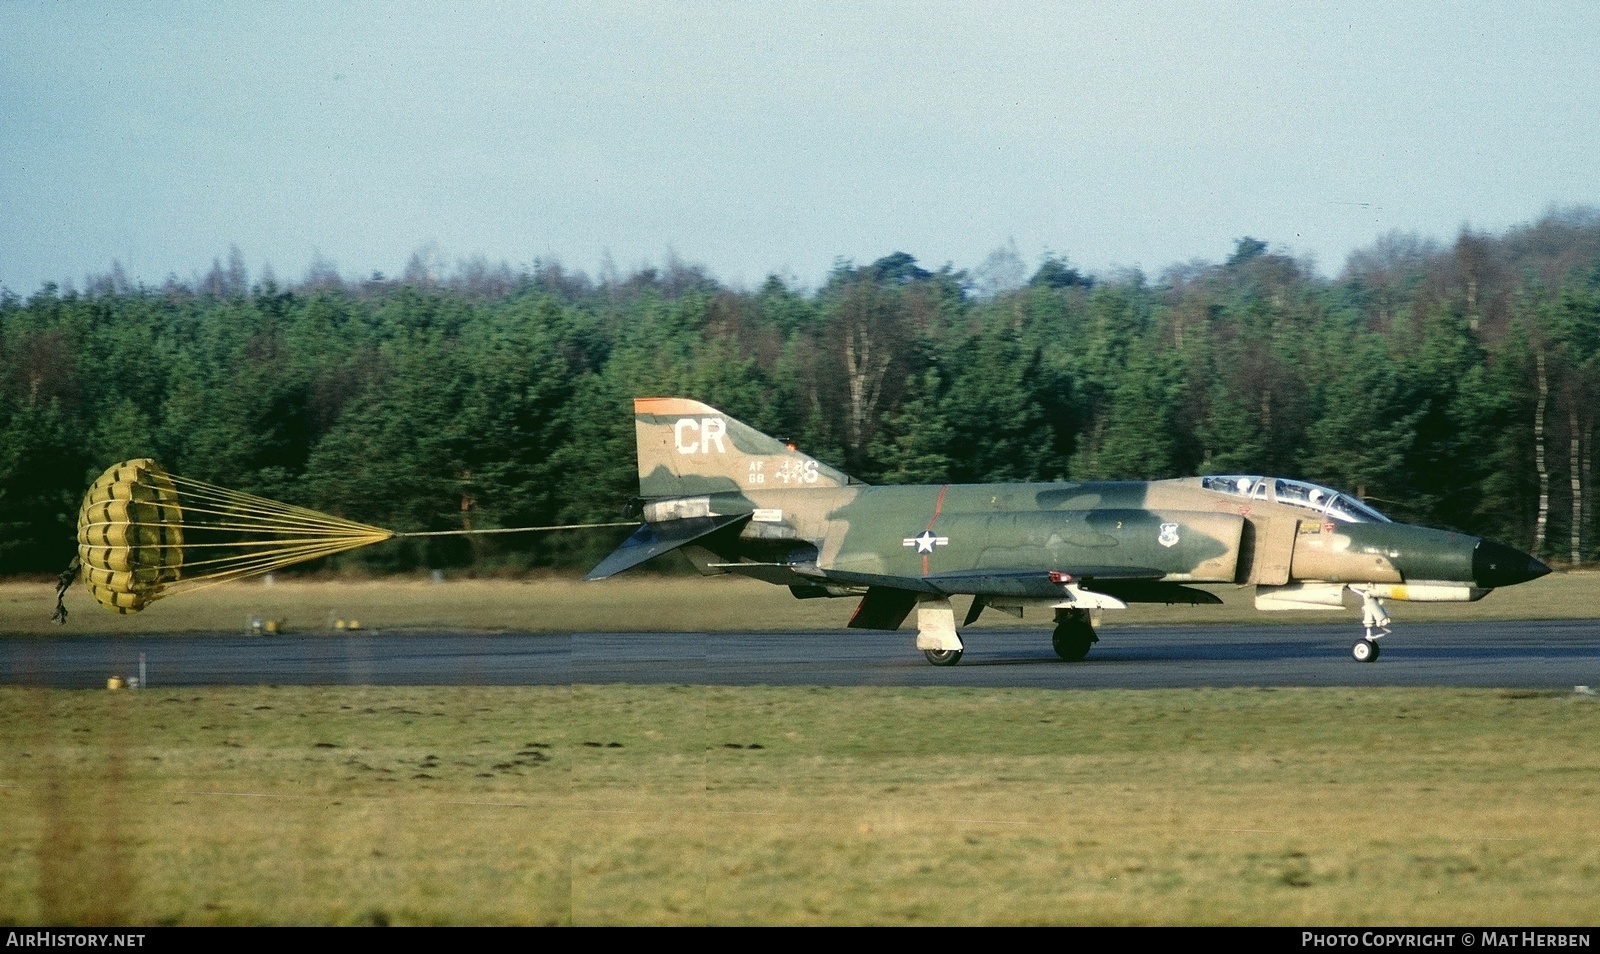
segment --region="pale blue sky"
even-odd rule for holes
[[[656,3],[58,3],[0,2],[0,283],[20,295],[120,263],[135,281],[195,276],[237,244],[253,274],[269,262],[281,279],[299,279],[317,255],[348,277],[400,272],[414,251],[431,246],[447,267],[476,254],[517,267],[546,257],[596,276],[607,256],[622,273],[674,254],[729,284],[755,287],[769,272],[815,287],[838,256],[864,263],[901,249],[929,267],[979,268],[992,250],[1012,243],[1031,268],[1047,250],[1093,272],[1221,259],[1248,233],[1337,274],[1348,253],[1395,229],[1449,241],[1464,224],[1490,232],[1533,220],[1553,205],[1600,204],[1600,3]]]

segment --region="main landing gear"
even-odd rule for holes
[[[1057,655],[1063,660],[1070,662],[1080,661],[1085,658],[1093,644],[1098,641],[1087,610],[1077,609],[1058,609],[1055,614],[1056,626],[1052,635],[1052,646]]]
[[[1385,608],[1384,601],[1365,592],[1357,591],[1361,594],[1363,601],[1363,615],[1364,637],[1352,646],[1352,658],[1358,662],[1374,662],[1380,657],[1380,649],[1377,640],[1391,633],[1389,626],[1392,621]]]
[[[956,632],[952,607],[948,599],[925,599],[918,604],[918,631],[917,646],[930,664],[937,666],[954,666],[960,662],[964,648]],[[1084,659],[1098,638],[1094,630],[1089,610],[1062,607],[1055,612],[1056,625],[1052,635],[1052,646],[1057,655],[1065,661],[1074,662]]]
[[[917,648],[923,651],[928,663],[937,666],[955,666],[963,656],[963,647],[956,630],[952,605],[947,597],[921,600],[917,606],[917,621],[918,625]]]

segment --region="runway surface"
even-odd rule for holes
[[[1408,624],[1384,641],[1378,662],[1358,664],[1348,654],[1357,632],[1349,623],[1311,626],[1123,626],[1102,628],[1101,639],[1085,661],[1067,664],[1054,657],[1046,629],[977,629],[964,634],[966,655],[957,667],[931,667],[914,648],[915,632],[693,633],[388,633],[258,636],[226,635],[0,638],[0,684],[77,688],[104,687],[110,675],[137,676],[143,653],[149,687],[219,685],[544,685],[583,683],[666,683],[708,685],[844,685],[1072,688],[1150,688],[1260,686],[1458,686],[1573,690],[1579,684],[1600,690],[1600,620]]]

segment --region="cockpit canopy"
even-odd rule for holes
[[[1355,497],[1323,486],[1292,479],[1245,475],[1201,477],[1202,486],[1210,490],[1228,493],[1252,500],[1273,501],[1294,506],[1344,522],[1392,522],[1389,518]]]

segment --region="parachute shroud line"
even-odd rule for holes
[[[506,533],[627,526],[634,523],[573,524],[561,526],[401,533],[168,473],[151,458],[143,458],[112,465],[90,486],[79,511],[78,556],[85,585],[99,603],[121,614],[137,612],[158,598],[267,573],[282,567],[397,538]]]
[[[120,613],[136,612],[163,596],[269,572],[280,567],[391,539],[392,531],[167,473],[153,459],[143,458],[114,465],[91,485],[79,513],[78,549],[84,582],[99,603]]]

